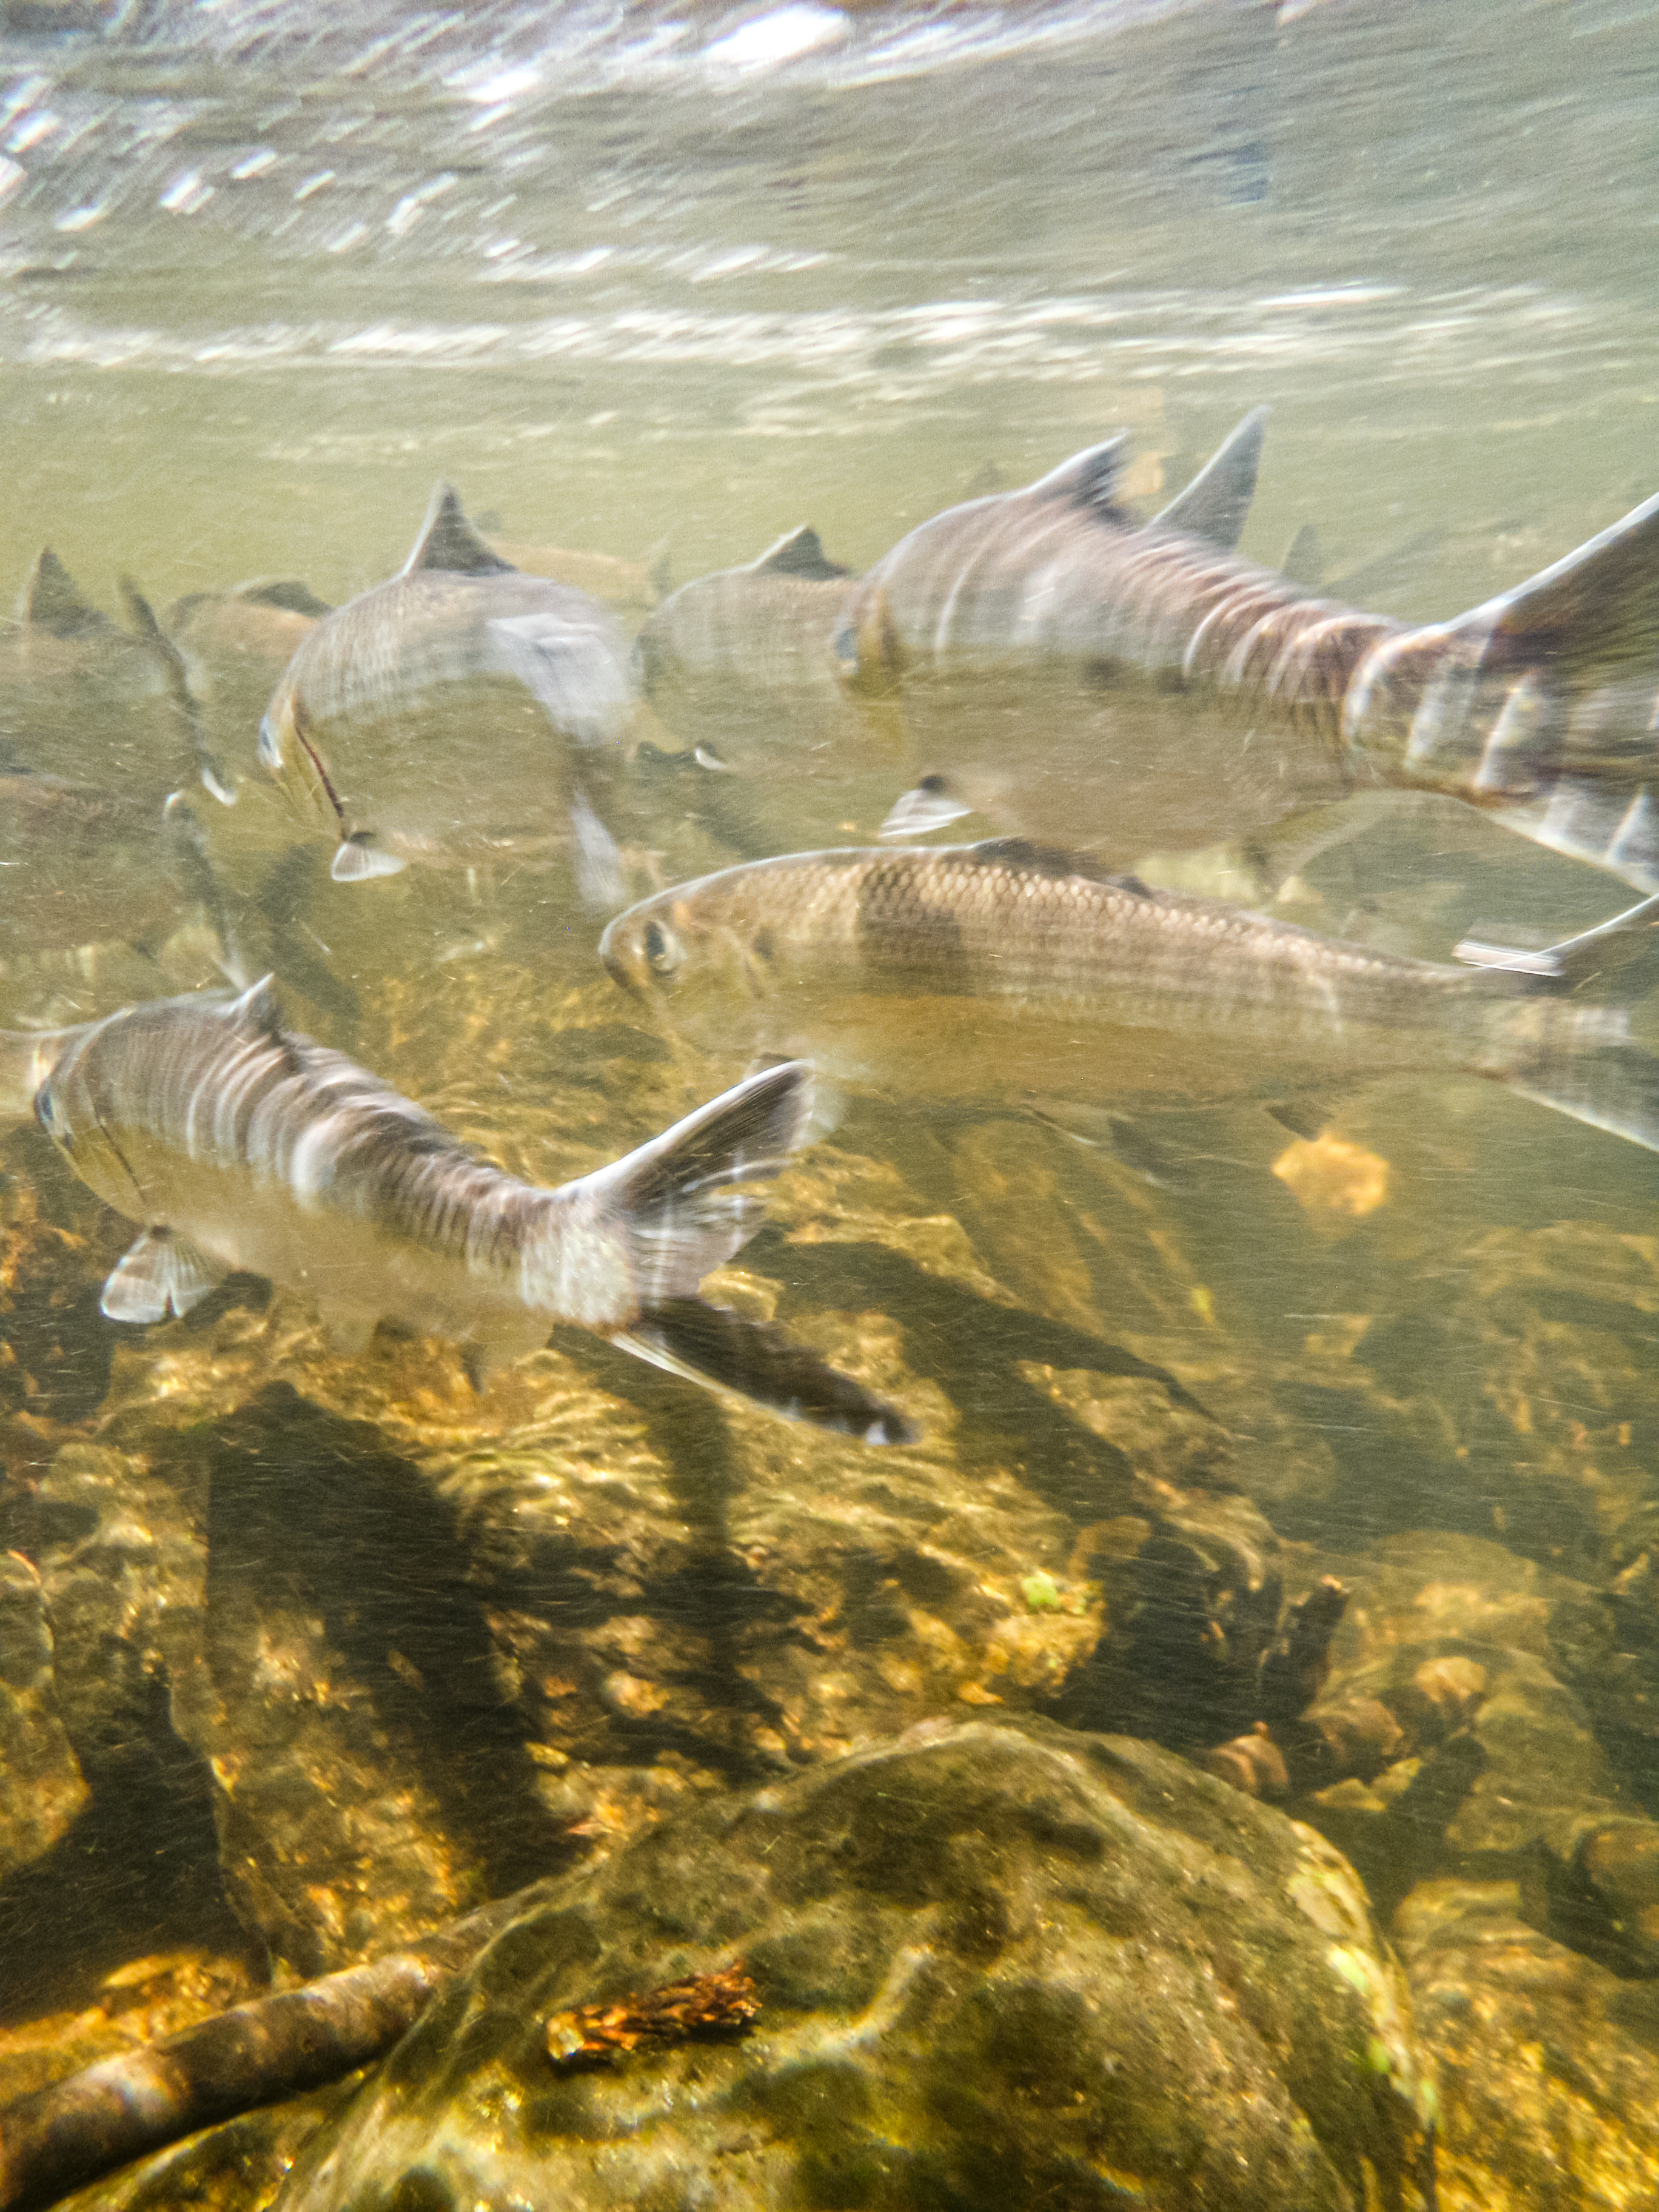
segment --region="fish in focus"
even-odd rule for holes
[[[844,617],[840,647],[853,684],[873,691],[902,690],[921,773],[889,820],[890,835],[933,828],[977,810],[1007,831],[1086,845],[1109,861],[1239,836],[1307,807],[1389,787],[1447,793],[1542,844],[1596,865],[1645,892],[1659,888],[1659,497],[1651,499],[1541,574],[1447,623],[1418,626],[1314,597],[1285,577],[1239,559],[1186,501],[1141,527],[1119,505],[1123,440],[1082,452],[1024,490],[957,506],[911,532],[866,574]]]
[[[736,1086],[617,1162],[554,1190],[514,1178],[459,1143],[419,1106],[343,1055],[283,1029],[269,978],[233,1000],[202,996],[143,1005],[55,1036],[0,1036],[0,1102],[15,1103],[32,1079],[34,1117],[86,1184],[143,1231],[105,1284],[102,1310],[118,1322],[149,1322],[191,1310],[226,1273],[247,1269],[311,1297],[342,1349],[362,1345],[382,1318],[464,1346],[477,1373],[541,1346],[556,1322],[580,1325],[668,1370],[829,1429],[881,1443],[914,1435],[903,1416],[785,1335],[700,1298],[699,1283],[746,1243],[764,1211],[753,1187],[775,1176],[811,1132],[811,1071],[798,1064],[771,1068]]]
[[[23,769],[94,785],[158,809],[171,791],[198,780],[222,796],[228,787],[222,770],[204,744],[178,652],[163,635],[143,595],[126,579],[120,588],[131,628],[124,628],[88,600],[50,548],[42,548],[21,595],[14,621],[0,626],[0,771]]]
[[[611,615],[583,592],[516,571],[471,528],[452,489],[439,486],[411,554],[398,574],[320,619],[301,641],[259,724],[258,757],[309,828],[336,841],[331,875],[353,883],[397,872],[410,863],[471,865],[503,854],[569,850],[584,895],[593,904],[614,903],[621,893],[615,842],[602,820],[635,704],[625,647]]]
[[[1630,1043],[1626,1012],[1563,996],[1598,972],[1600,951],[1591,940],[1535,976],[1427,963],[1323,938],[1291,924],[1107,872],[1091,858],[1004,840],[968,848],[826,851],[745,864],[656,895],[616,918],[605,933],[600,954],[615,981],[658,1009],[665,1024],[705,1049],[799,1054],[836,1079],[902,1097],[993,1099],[1128,1116],[1143,1110],[1252,1100],[1284,1112],[1364,1080],[1415,1072],[1480,1076],[1644,1146],[1659,1150],[1659,1060]]]

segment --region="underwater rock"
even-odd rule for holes
[[[1590,1711],[1561,1668],[1558,1638],[1574,1631],[1589,1593],[1482,1538],[1405,1534],[1332,1564],[1352,1589],[1347,1613],[1332,1640],[1332,1678],[1310,1719],[1373,1703],[1395,1719],[1398,1739],[1371,1765],[1294,1802],[1294,1809],[1354,1859],[1384,1913],[1419,1881],[1439,1877],[1504,1878],[1518,1884],[1528,1921],[1561,1939],[1641,1972],[1659,1966],[1659,1915],[1648,1934],[1640,1920],[1650,1889],[1659,1898],[1659,1832],[1599,1741]]]
[[[52,1638],[46,1617],[40,1577],[27,1560],[10,1552],[0,1553],[0,1879],[38,1858],[64,1835],[87,1798],[86,1786],[57,1708],[52,1680]]]
[[[1516,1883],[1443,1879],[1421,1885],[1397,1915],[1395,1933],[1409,1971],[1417,2024],[1437,2075],[1441,2115],[1437,2166],[1441,2212],[1604,2212],[1604,2208],[1650,2204],[1659,2194],[1659,1989],[1650,1981],[1629,1981],[1525,1924]]]
[[[519,2203],[764,2206],[799,2200],[827,2205],[1099,2208],[1127,2194],[1237,2212],[1391,2201],[1415,2209],[1430,2112],[1401,1974],[1372,1929],[1352,1870],[1318,1838],[1152,1747],[1024,1720],[933,1728],[685,1815],[551,1888],[425,2016],[347,2109],[303,2150],[276,2202],[288,2212],[388,2203],[491,2208]],[[732,1964],[744,1960],[764,2009],[743,2040],[640,2052],[602,2070],[562,2070],[549,2062],[549,2017]]]
[[[58,2212],[172,2212],[186,2204],[194,2212],[266,2212],[304,2144],[348,2102],[356,2085],[355,2078],[245,2114],[195,2134],[59,2201]]]

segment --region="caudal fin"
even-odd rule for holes
[[[1659,1057],[1638,1046],[1626,1043],[1613,1045],[1575,1059],[1553,1060],[1546,1068],[1508,1079],[1508,1086],[1524,1097],[1651,1151],[1659,1151]]]
[[[907,1440],[915,1432],[903,1415],[771,1326],[747,1320],[696,1296],[702,1279],[742,1249],[765,1213],[757,1187],[773,1180],[816,1128],[811,1069],[797,1060],[753,1075],[622,1160],[586,1179],[585,1190],[609,1218],[623,1221],[628,1233],[639,1313],[613,1340],[638,1356],[706,1386],[729,1390],[775,1412],[874,1443]]]
[[[698,1298],[671,1300],[648,1311],[615,1342],[653,1364],[706,1386],[732,1392],[776,1413],[876,1445],[915,1442],[921,1431],[902,1412],[827,1364],[775,1326],[753,1321]]]

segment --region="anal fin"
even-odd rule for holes
[[[181,1318],[204,1300],[215,1287],[221,1273],[191,1243],[161,1225],[146,1229],[123,1256],[106,1279],[100,1298],[100,1310],[111,1320],[130,1324],[148,1324],[163,1320],[170,1311]]]

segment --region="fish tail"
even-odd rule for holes
[[[708,1387],[731,1392],[775,1413],[877,1445],[915,1442],[921,1431],[903,1413],[825,1362],[775,1325],[756,1322],[699,1298],[670,1300],[643,1313],[635,1325],[614,1340],[641,1358]]]
[[[1449,623],[1383,637],[1357,670],[1343,705],[1343,733],[1355,750],[1413,781],[1485,804],[1545,844],[1607,867],[1645,887],[1659,886],[1659,808],[1648,792],[1659,787],[1659,733],[1654,708],[1659,687],[1659,496],[1656,496],[1546,570]]]
[[[1650,1150],[1659,1151],[1659,1056],[1629,1040],[1627,1016],[1621,1008],[1571,1006],[1533,1000],[1512,1006],[1493,1032],[1504,1065],[1492,1065],[1487,1070],[1516,1094]]]
[[[774,1179],[817,1126],[811,1068],[797,1060],[757,1073],[587,1182],[607,1217],[623,1228],[631,1265],[638,1314],[612,1340],[644,1359],[709,1387],[728,1390],[778,1413],[873,1443],[908,1441],[917,1432],[902,1414],[775,1328],[746,1319],[696,1296],[702,1278],[736,1255],[761,1224],[765,1205],[756,1187]]]

